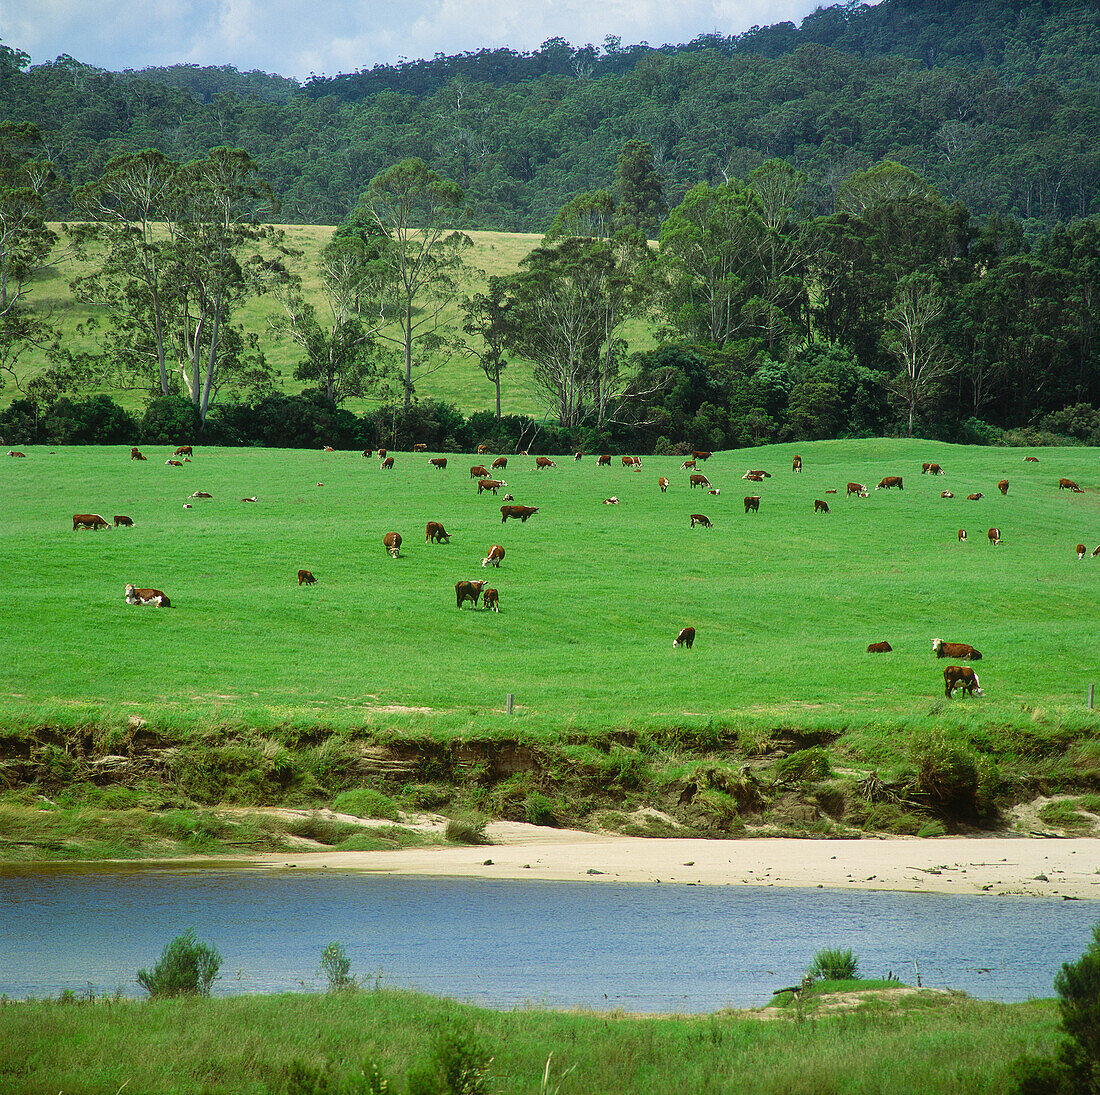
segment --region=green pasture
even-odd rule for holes
[[[647,458],[640,472],[563,457],[549,470],[535,471],[533,457],[510,456],[504,476],[516,502],[540,507],[528,523],[500,522],[501,497],[478,493],[468,469],[485,458],[451,455],[444,471],[429,466],[427,453],[396,453],[392,472],[356,452],[197,448],[192,464],[166,467],[169,449],[146,448],[147,462],[131,461],[126,447],[26,449],[27,459],[0,458],[3,657],[0,661],[0,717],[10,724],[57,720],[68,725],[140,715],[185,724],[395,726],[451,733],[558,733],[581,729],[726,725],[854,730],[939,723],[964,726],[1095,725],[1085,707],[1086,686],[1100,677],[1095,648],[1100,559],[1076,559],[1075,544],[1100,545],[1100,463],[1096,449],[1043,449],[1033,464],[1017,449],[967,448],[913,439],[801,444],[804,472],[791,474],[792,445],[716,453],[704,467],[719,496],[690,488],[679,458]],[[946,699],[931,639],[975,644],[984,697]],[[455,607],[454,583],[484,577],[500,591],[500,613]],[[130,607],[122,596],[126,582],[167,591],[173,608]],[[72,514],[130,515],[134,528],[73,532]],[[873,485],[886,475],[904,475],[905,489],[845,498],[849,479]],[[672,649],[672,639],[688,623],[698,629],[694,649]],[[426,521],[442,521],[451,543],[424,543]],[[393,529],[405,538],[399,560],[384,552],[381,537]],[[479,565],[493,542],[507,549],[499,571]],[[773,473],[760,485],[740,481],[749,466]],[[945,477],[921,476],[922,461],[941,462]],[[884,638],[894,653],[868,656],[866,645]],[[1085,493],[1058,491],[1060,476],[1077,479]],[[744,514],[742,498],[760,494],[760,513]],[[318,584],[298,587],[297,569],[312,569]],[[695,512],[708,514],[713,528],[689,527]],[[999,547],[986,542],[991,525],[1002,531]],[[503,714],[507,693],[515,694],[515,715]],[[830,514],[814,514],[816,498],[829,501]],[[995,486],[1003,476],[1012,484],[1003,498]]]

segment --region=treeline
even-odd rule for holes
[[[278,76],[190,66],[115,75],[66,56],[34,67],[19,49],[0,45],[0,115],[36,124],[60,173],[76,187],[96,179],[112,156],[152,147],[181,162],[202,158],[218,146],[244,147],[259,165],[280,204],[283,220],[336,224],[347,216],[373,176],[395,161],[416,155],[465,189],[467,227],[541,232],[571,195],[609,185],[618,149],[633,138],[651,144],[673,206],[697,183],[743,178],[768,159],[781,158],[806,175],[815,212],[830,211],[842,179],[887,157],[921,174],[948,200],[959,200],[976,214],[1000,214],[1047,226],[1100,210],[1100,13],[1088,0],[1015,0],[942,4],[927,0],[885,0],[876,6],[844,3],[814,12],[797,27],[787,22],[730,37],[713,33],[682,46],[625,46],[611,37],[598,47],[551,39],[536,51],[486,50],[311,80],[303,89]],[[65,194],[57,193],[54,212],[68,213]]]

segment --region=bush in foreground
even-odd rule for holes
[[[824,948],[817,952],[807,974],[815,979],[834,981],[852,980],[858,978],[858,959],[850,949]]]
[[[174,997],[184,995],[209,996],[211,985],[216,978],[222,962],[222,957],[216,948],[195,938],[192,928],[165,945],[160,959],[151,972],[145,969],[138,970],[137,981],[153,998]]]

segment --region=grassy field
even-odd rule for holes
[[[653,1095],[676,1092],[752,1095],[894,1095],[899,1092],[969,1095],[1010,1091],[1013,1062],[1022,1054],[1050,1054],[1056,1042],[1056,1013],[1052,1000],[1012,1005],[983,1004],[960,996],[925,994],[890,1003],[878,1001],[846,1013],[828,1014],[809,1006],[803,1017],[768,1021],[741,1013],[649,1018],[526,1010],[491,1012],[452,1002],[389,991],[147,1002],[41,1002],[0,1006],[0,1086],[10,1095],[56,1092],[115,1095],[118,1091],[249,1095],[412,1090],[405,1079],[429,1062],[442,1032],[458,1030],[472,1053],[492,1057],[483,1091],[491,1095]],[[391,1088],[367,1087],[363,1063],[373,1061]],[[459,1090],[436,1086],[416,1090]]]
[[[63,330],[64,344],[74,351],[97,352],[99,333],[80,334],[77,328],[95,314],[95,307],[75,301],[69,287],[74,278],[90,271],[93,263],[68,256],[64,233],[60,225],[53,226],[62,238],[55,250],[56,265],[49,267],[33,285],[33,306],[51,317]],[[495,391],[471,354],[458,356],[428,355],[424,368],[413,373],[419,396],[443,399],[460,407],[466,413],[495,407]],[[465,254],[470,268],[463,292],[471,294],[482,290],[489,276],[515,273],[522,259],[542,241],[539,234],[468,232],[475,245]],[[288,392],[299,392],[305,385],[292,377],[301,352],[289,339],[274,336],[270,322],[282,314],[278,302],[270,296],[249,299],[237,319],[260,336],[260,346],[279,375],[276,386]],[[307,297],[314,301],[324,316],[318,271],[319,254],[334,232],[329,226],[282,225],[288,246],[301,252],[301,257],[291,260],[291,267],[302,277]],[[546,413],[533,385],[530,363],[518,360],[511,362],[502,377],[502,409],[504,414],[529,414],[538,418]],[[625,333],[632,350],[649,350],[654,344],[652,326],[642,319],[630,322]],[[142,391],[106,391],[131,411],[141,410],[147,397]],[[457,303],[443,313],[444,324],[453,332],[461,335],[461,316]],[[21,376],[31,378],[46,366],[45,358],[28,356],[20,370]],[[0,409],[6,406],[20,394],[11,382],[0,390]],[[356,413],[375,405],[377,401],[352,399],[345,405]]]
[[[690,489],[677,458],[650,458],[641,473],[562,458],[556,468],[536,472],[533,459],[513,456],[505,476],[517,502],[540,507],[528,523],[500,522],[501,498],[478,494],[468,471],[477,458],[454,456],[444,472],[428,466],[427,454],[398,454],[392,473],[356,452],[197,449],[193,464],[165,467],[166,449],[134,463],[123,448],[28,449],[26,460],[0,460],[0,487],[9,519],[0,532],[0,554],[7,560],[0,718],[6,723],[116,721],[134,713],[171,722],[421,727],[442,734],[526,733],[558,738],[573,728],[739,725],[818,727],[876,736],[889,727],[940,725],[970,728],[1098,725],[1084,704],[1087,685],[1098,675],[1093,650],[1100,560],[1076,560],[1075,543],[1100,544],[1100,470],[1095,449],[1044,450],[1032,465],[1017,450],[880,440],[802,445],[805,472],[791,475],[791,446],[717,453],[705,467],[720,496]],[[930,650],[935,636],[977,646],[983,698],[944,700],[942,669]],[[500,590],[500,613],[455,609],[454,583],[484,577]],[[130,515],[134,528],[73,533],[71,518],[77,512]],[[122,599],[126,582],[166,590],[172,609],[132,608]],[[904,475],[907,488],[846,499],[845,482],[875,483],[886,474]],[[450,544],[425,544],[422,530],[430,519],[446,525]],[[698,629],[694,650],[672,649],[672,639],[686,623]],[[392,529],[405,537],[400,559],[390,559],[380,541]],[[499,571],[479,566],[493,542],[508,552]],[[774,473],[759,487],[739,480],[749,465]],[[865,654],[867,643],[887,639],[895,651],[883,657]],[[742,512],[749,486],[763,498],[757,515]],[[1085,493],[1058,491],[1059,476],[1077,478]],[[920,476],[927,459],[944,465],[944,478]],[[317,586],[296,586],[301,566],[317,574]],[[688,527],[693,512],[707,513],[713,528]],[[990,525],[1001,529],[1000,547],[985,540]],[[828,499],[831,513],[814,514],[814,499]],[[515,695],[516,715],[503,714],[507,693]],[[196,489],[214,495],[183,508]],[[1003,476],[1012,482],[1006,498],[994,486]]]

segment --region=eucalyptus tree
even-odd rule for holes
[[[477,339],[476,343],[468,345],[469,352],[475,356],[487,379],[494,385],[497,420],[501,420],[501,373],[507,366],[506,351],[513,337],[512,297],[509,278],[490,276],[487,291],[465,298],[462,305],[463,318],[463,331]]]

